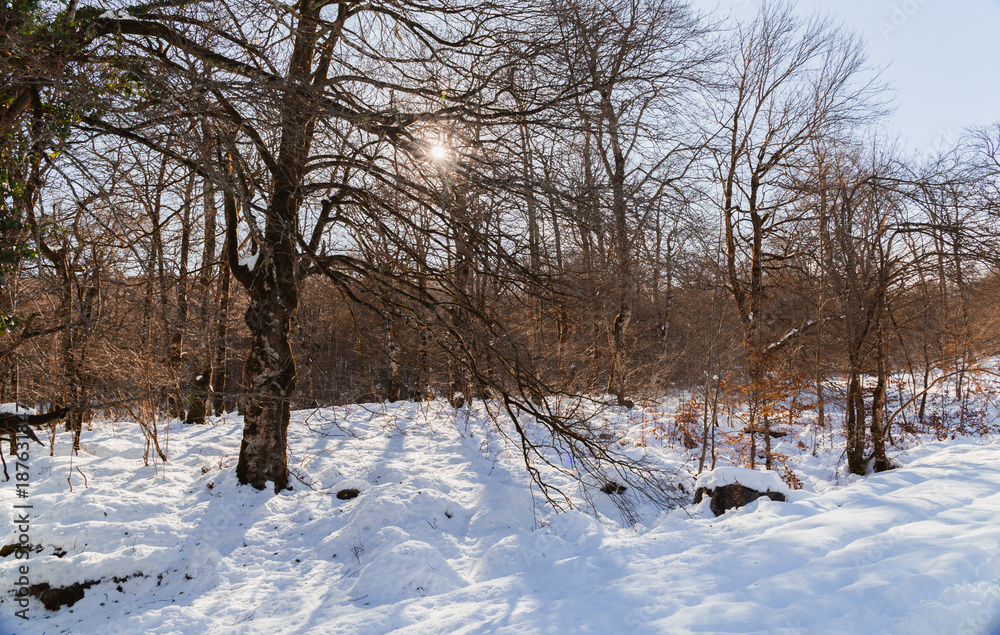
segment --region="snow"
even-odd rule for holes
[[[260,253],[259,251],[255,253],[242,258],[238,260],[239,265],[247,267],[249,270],[253,271],[259,258]]]
[[[216,417],[206,426],[169,425],[169,462],[144,465],[144,438],[136,423],[101,421],[83,436],[83,452],[71,458],[65,438],[58,438],[55,456],[34,445],[30,459],[31,541],[44,547],[30,558],[31,582],[58,585],[100,579],[75,606],[48,613],[33,599],[29,622],[15,617],[11,591],[19,564],[11,557],[0,559],[0,632],[33,633],[438,633],[972,633],[990,635],[1000,632],[1000,448],[996,437],[929,440],[892,455],[901,468],[867,478],[841,476],[841,446],[789,458],[806,487],[784,503],[761,499],[716,519],[705,502],[660,513],[635,499],[642,520],[634,527],[623,522],[596,482],[576,491],[576,508],[559,514],[537,501],[515,450],[504,447],[478,401],[470,411],[439,402],[358,405],[293,413],[289,454],[294,490],[279,495],[238,485],[235,474],[242,420],[237,416]],[[696,465],[682,449],[651,443],[634,451],[680,471],[690,486]],[[628,445],[635,445],[641,418],[655,412],[610,410],[597,415]],[[700,483],[754,480],[777,488],[775,474],[722,467],[702,476]],[[0,522],[4,545],[16,540],[14,487],[0,487]],[[341,501],[334,494],[349,487],[361,491],[355,499]]]
[[[348,595],[354,601],[367,600],[366,605],[394,604],[411,598],[440,595],[469,585],[454,571],[440,552],[426,542],[408,540],[389,549],[377,556],[361,570],[358,581],[348,590]],[[404,537],[406,532],[398,532]]]
[[[0,414],[37,415],[37,410],[13,403],[4,403],[0,405]]]
[[[132,17],[127,10],[123,9],[116,12],[111,10],[107,10],[98,17],[101,19],[110,19],[125,20],[132,19]]]
[[[726,466],[704,473],[697,478],[695,488],[704,488],[710,490],[737,483],[759,492],[774,492],[788,495],[790,491],[775,471],[761,471],[731,466]]]
[[[110,19],[125,20],[132,19],[131,15],[124,9],[123,9],[116,12],[111,10],[106,11],[99,16],[99,19]]]
[[[792,329],[789,331],[777,341],[770,344],[765,350],[770,351],[780,347],[786,343],[789,339],[793,337],[799,333],[799,329]],[[806,324],[806,328],[812,325],[814,323],[811,321]]]

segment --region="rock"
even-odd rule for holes
[[[711,499],[710,508],[717,517],[731,509],[741,507],[763,496],[775,501],[786,501],[785,494],[778,492],[760,492],[738,484],[730,484],[711,490],[700,488],[696,491],[694,502],[699,504],[706,493]]]
[[[63,606],[72,606],[84,597],[85,590],[94,585],[98,584],[99,580],[91,580],[62,587],[54,588],[47,583],[34,584],[28,588],[28,594],[38,598],[46,609],[50,611],[56,611]]]
[[[622,495],[627,489],[627,487],[616,482],[612,480],[603,485],[600,490],[604,493],[608,495]]]
[[[726,467],[717,469],[702,475],[697,479],[694,503],[700,503],[706,495],[711,499],[710,509],[718,517],[730,509],[741,507],[763,496],[775,501],[786,501],[788,490],[776,473],[751,470],[743,468]]]

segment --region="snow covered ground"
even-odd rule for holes
[[[105,421],[83,435],[84,452],[72,458],[62,437],[55,457],[36,445],[30,458],[30,540],[44,548],[29,559],[31,582],[59,586],[98,580],[74,606],[50,613],[32,599],[29,622],[16,617],[12,589],[19,574],[13,555],[0,559],[0,633],[596,633],[1000,633],[1000,444],[995,437],[930,441],[893,456],[902,468],[866,478],[844,477],[839,446],[816,457],[800,450],[790,461],[806,486],[783,503],[763,499],[715,519],[706,502],[661,513],[640,504],[641,523],[626,527],[606,496],[595,489],[580,493],[579,508],[559,515],[533,497],[526,473],[480,413],[457,412],[443,403],[403,403],[302,411],[293,415],[290,464],[298,478],[292,491],[279,495],[237,486],[234,472],[242,424],[238,417],[220,418],[205,426],[172,425],[160,435],[169,442],[169,463],[143,466],[143,437],[135,423]],[[6,545],[17,540],[14,486],[0,486],[0,532]],[[655,460],[692,477],[696,466],[683,449],[651,448]],[[334,493],[356,487],[359,497],[340,501]],[[792,438],[782,451],[792,454]]]

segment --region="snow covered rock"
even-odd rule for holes
[[[703,474],[696,481],[695,504],[700,503],[706,494],[711,500],[710,508],[717,517],[731,509],[741,507],[763,496],[775,501],[785,501],[789,490],[776,473],[772,471],[760,471],[736,467],[722,467]]]
[[[509,535],[504,537],[487,549],[474,565],[472,571],[472,578],[477,582],[481,582],[514,575],[522,575],[530,571],[537,561],[543,558],[542,551],[527,538],[519,535]]]
[[[353,600],[364,600],[372,605],[390,604],[416,597],[425,597],[449,592],[469,584],[454,571],[439,551],[428,543],[414,540],[408,540],[375,557],[369,564],[362,569],[358,580],[348,593]]]

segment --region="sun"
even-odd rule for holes
[[[437,160],[442,160],[447,158],[448,154],[448,150],[444,145],[438,144],[433,144],[430,149],[430,155],[432,159]]]

